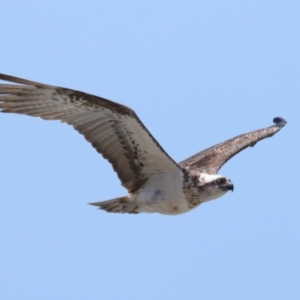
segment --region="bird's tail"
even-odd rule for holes
[[[90,203],[88,204],[96,206],[100,209],[104,210],[108,212],[121,213],[131,213],[135,214],[139,213],[138,208],[138,206],[135,201],[129,200],[131,199],[127,196],[122,196],[124,197],[120,197],[105,201],[95,202]]]

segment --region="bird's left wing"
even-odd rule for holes
[[[272,136],[288,123],[283,118],[277,117],[273,119],[275,125],[265,128],[257,130],[237,136],[226,141],[213,146],[198,153],[180,162],[179,165],[185,169],[194,170],[197,172],[202,172],[210,174],[216,174],[221,167],[231,158],[245,148],[254,146],[257,142],[261,140]]]
[[[106,99],[81,92],[69,89],[47,85],[7,75],[0,74],[0,79],[12,82],[17,84],[0,84],[0,108],[2,112],[16,113],[39,117],[46,120],[59,120],[67,123],[71,125],[89,141],[96,150],[104,156],[112,165],[123,185],[130,192],[137,190],[156,174],[157,180],[163,180],[164,173],[178,172],[179,166],[173,161],[152,136],[140,120],[133,110],[125,106]]]

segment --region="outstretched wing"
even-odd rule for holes
[[[244,134],[237,136],[226,141],[218,144],[200,152],[190,157],[179,163],[180,166],[186,169],[193,170],[210,174],[216,174],[221,167],[231,158],[238,153],[249,146],[252,147],[259,141],[268,137],[272,136],[288,123],[283,118],[277,117],[272,120],[275,124],[275,125],[265,128],[257,130]]]
[[[2,74],[0,74],[0,79],[19,84],[0,84],[0,108],[3,112],[16,113],[39,117],[46,120],[59,120],[67,123],[71,125],[89,141],[96,150],[104,156],[112,165],[123,185],[129,192],[133,192],[142,186],[150,177],[156,174],[161,177],[164,173],[178,171],[179,167],[167,154],[152,136],[132,109],[106,99],[81,92],[64,88],[47,85],[26,80]]]

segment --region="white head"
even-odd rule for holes
[[[230,179],[224,176],[220,175],[216,175],[204,174],[202,173],[199,178],[199,182],[198,187],[202,189],[205,194],[205,200],[203,201],[207,201],[215,199],[225,194],[229,190],[233,191],[234,187]]]

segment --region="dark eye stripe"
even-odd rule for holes
[[[216,181],[217,184],[221,184],[225,183],[225,179],[223,178],[218,178]]]

